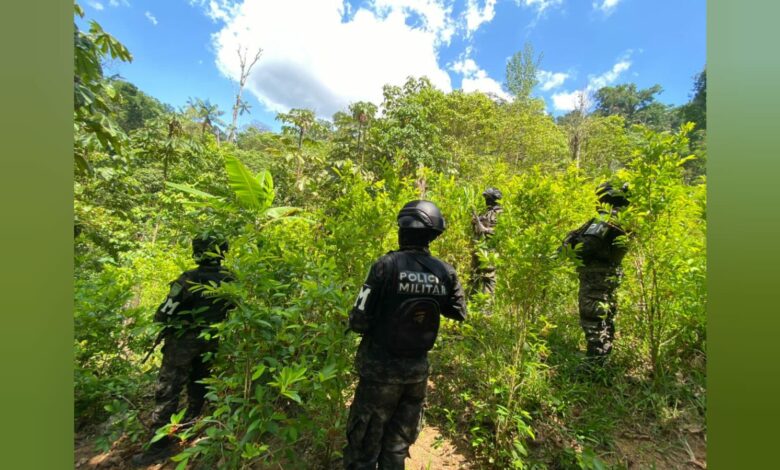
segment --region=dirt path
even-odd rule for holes
[[[411,458],[406,461],[406,470],[451,470],[462,469],[467,470],[472,468],[467,457],[460,453],[452,443],[440,433],[439,429],[434,426],[426,426],[422,431],[417,441],[410,449]],[[130,444],[127,440],[123,438],[117,441],[108,452],[100,452],[94,449],[94,436],[83,436],[76,441],[75,456],[75,470],[124,470],[137,469],[130,462],[130,458],[138,451],[138,447]],[[146,470],[175,470],[176,463],[168,462],[142,467]]]
[[[107,452],[101,452],[95,449],[95,445],[94,436],[83,436],[77,439],[74,451],[75,469],[80,470],[114,469],[119,470],[139,469],[130,463],[131,457],[140,450],[138,447],[129,443],[125,437],[121,438],[113,444],[111,449]],[[171,470],[175,469],[176,463],[169,462],[142,467],[148,470]]]
[[[444,437],[435,426],[426,426],[421,432],[420,436],[410,450],[410,454],[411,458],[406,461],[406,470],[429,470],[469,469],[474,468],[468,463],[468,458],[458,451],[451,441]]]

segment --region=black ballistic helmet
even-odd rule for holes
[[[434,231],[440,234],[444,232],[446,228],[446,222],[439,209],[435,204],[429,201],[421,200],[416,200],[407,203],[399,212],[397,220],[399,228],[404,229],[426,229]]]
[[[599,202],[611,205],[615,207],[625,207],[629,205],[628,194],[628,184],[626,183],[619,189],[614,188],[610,182],[604,182],[597,187],[596,192]]]
[[[496,201],[502,198],[502,194],[500,190],[496,188],[492,187],[488,187],[482,194],[483,197],[487,200],[492,200]]]
[[[193,238],[192,242],[193,258],[198,262],[204,261],[210,258],[216,258],[212,255],[207,254],[209,253],[217,253],[216,259],[221,259],[225,256],[221,255],[228,251],[229,246],[227,241],[223,238],[214,234],[205,234]]]

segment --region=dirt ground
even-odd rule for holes
[[[467,470],[473,468],[469,463],[467,457],[460,453],[452,443],[444,437],[435,426],[426,426],[422,431],[417,441],[410,449],[411,458],[407,460],[406,465],[407,470],[448,470],[462,469]],[[130,462],[131,457],[138,451],[138,447],[130,445],[124,438],[117,441],[108,452],[100,452],[94,449],[94,436],[83,436],[76,442],[75,455],[75,469],[80,470],[124,470],[137,469]],[[146,470],[175,470],[176,463],[168,462],[141,467]]]
[[[625,468],[629,470],[654,468],[658,470],[697,469],[706,469],[706,434],[702,431],[695,432],[685,431],[678,436],[678,442],[671,442],[664,446],[658,442],[654,442],[647,436],[632,434],[625,434],[616,438],[614,442],[614,454],[606,461],[620,468]]]
[[[406,470],[432,470],[439,469],[443,470],[456,469],[471,469],[474,467],[469,464],[468,458],[457,450],[453,443],[444,437],[435,426],[426,426],[422,431],[416,442],[410,449],[410,454],[411,458],[406,461]]]
[[[676,441],[659,442],[656,438],[636,432],[625,432],[614,438],[612,451],[600,456],[611,468],[632,470],[649,469],[663,470],[694,469],[706,469],[706,435],[704,430],[691,428],[679,431]],[[477,468],[466,455],[462,452],[434,426],[428,424],[422,431],[417,441],[410,449],[410,458],[406,463],[406,470],[453,470],[458,469],[469,470]],[[124,470],[137,469],[130,463],[130,459],[138,450],[137,445],[133,445],[123,438],[117,441],[107,453],[95,450],[95,436],[81,435],[77,440],[75,450],[75,470]],[[174,470],[176,466],[172,461],[142,467],[146,470]]]

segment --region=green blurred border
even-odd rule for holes
[[[763,468],[776,459],[777,423],[780,419],[780,310],[778,306],[776,276],[780,263],[777,244],[780,239],[780,219],[777,214],[780,141],[780,93],[776,90],[780,80],[780,4],[766,1],[710,0],[707,5],[708,53],[709,304],[708,351],[708,463],[710,469]],[[3,16],[8,20],[0,30],[3,51],[0,128],[4,140],[0,174],[3,202],[3,222],[0,238],[3,248],[1,355],[3,362],[0,398],[2,468],[73,468],[72,340],[72,2],[55,2],[11,2],[4,5]]]
[[[708,343],[708,446],[709,468],[716,469],[776,467],[777,455],[778,424],[780,417],[780,290],[778,285],[780,225],[777,208],[780,167],[780,123],[778,119],[780,112],[780,2],[712,0],[708,4],[708,180],[709,184],[708,217]]]
[[[59,0],[55,2],[4,2],[2,9],[3,25],[0,29],[0,66],[1,94],[0,133],[2,140],[0,179],[2,202],[0,241],[2,256],[0,347],[0,469],[73,469],[72,253],[72,158],[73,3]]]

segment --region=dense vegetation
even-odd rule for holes
[[[351,366],[358,338],[345,332],[347,312],[372,260],[396,246],[395,214],[408,199],[427,198],[440,205],[450,228],[431,248],[456,268],[464,285],[469,282],[472,251],[471,213],[482,208],[481,190],[490,185],[502,189],[504,210],[495,238],[498,283],[493,316],[482,315],[483,297],[470,298],[470,317],[462,326],[446,321],[432,355],[433,375],[426,417],[485,468],[600,468],[619,429],[638,429],[671,441],[683,425],[702,422],[705,410],[705,209],[704,148],[706,75],[697,76],[691,102],[676,109],[654,100],[661,87],[639,90],[632,84],[600,89],[591,108],[582,107],[556,120],[546,113],[543,101],[534,97],[533,51],[527,48],[509,62],[506,82],[515,99],[507,102],[481,93],[441,92],[424,78],[411,78],[402,86],[385,86],[382,104],[356,102],[326,121],[301,108],[279,115],[284,130],[277,134],[252,125],[239,130],[220,123],[221,111],[207,100],[194,98],[184,109],[171,108],[123,80],[103,76],[101,63],[108,59],[132,61],[132,53],[94,23],[89,31],[76,31],[74,132],[75,210],[75,409],[77,430],[100,426],[105,447],[123,434],[136,441],[143,439],[159,357],[140,363],[157,332],[151,319],[171,280],[193,265],[188,245],[193,234],[217,228],[232,240],[226,262],[238,280],[219,289],[239,306],[216,329],[220,339],[205,417],[181,436],[193,439],[178,461],[207,463],[206,468],[245,468],[258,462],[283,463],[284,468],[331,468],[344,445],[346,411],[356,379]],[[606,178],[631,184],[633,200],[623,222],[632,232],[619,299],[618,336],[609,384],[574,380],[583,340],[576,312],[576,278],[572,256],[555,253],[566,233],[593,215],[596,205],[593,188]]]

